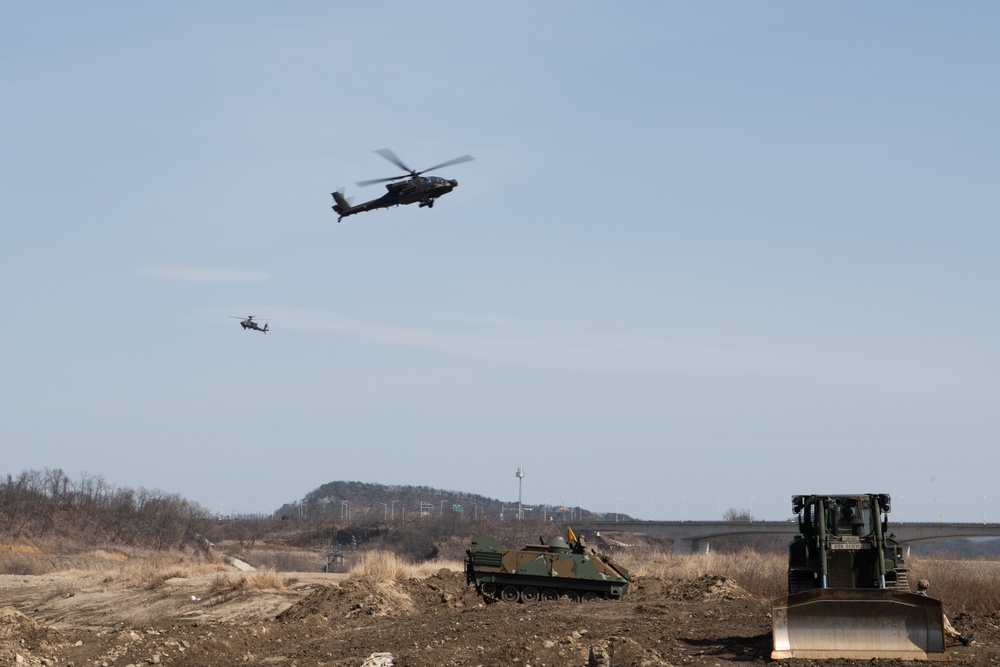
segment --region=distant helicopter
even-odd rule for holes
[[[408,172],[409,176],[399,176],[356,182],[361,187],[381,182],[400,181],[386,185],[387,193],[380,198],[352,206],[341,191],[331,193],[336,204],[331,208],[339,214],[338,222],[350,215],[379,208],[386,208],[406,204],[419,203],[420,207],[433,207],[435,199],[452,191],[458,185],[457,181],[433,176],[423,178],[422,173],[476,159],[470,155],[462,156],[420,171],[413,170],[400,160],[391,150],[386,148],[374,151],[404,171]]]
[[[241,319],[240,323],[244,330],[249,329],[260,331],[266,334],[269,329],[267,322],[262,327],[256,322],[253,321],[255,316],[251,315],[244,319],[239,316],[230,316],[237,319]]]

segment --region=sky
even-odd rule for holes
[[[7,3],[0,10],[0,271],[3,293],[0,474],[59,467],[71,477],[98,474],[114,485],[176,493],[217,512],[266,512],[335,480],[430,487],[534,504],[562,504],[656,520],[715,519],[732,507],[768,521],[789,518],[791,494],[886,492],[894,497],[892,520],[1000,522],[997,468],[1000,439],[1000,187],[999,5],[991,2],[729,2],[241,2]],[[385,191],[354,183],[403,173],[374,152],[384,147],[418,170],[470,153],[476,160],[431,172],[460,183],[431,209],[405,206],[337,219],[330,193],[341,187],[357,204]],[[271,326],[267,335],[242,329],[237,318],[251,314]]]

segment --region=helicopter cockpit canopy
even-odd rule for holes
[[[424,177],[427,181],[436,186],[450,186],[454,187],[457,186],[457,180],[451,180],[440,177],[434,176]]]

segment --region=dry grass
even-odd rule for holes
[[[391,552],[376,550],[366,552],[358,563],[349,570],[348,575],[352,577],[363,578],[375,581],[391,581],[409,579],[408,572],[411,566],[405,561]]]
[[[225,566],[221,564],[197,560],[189,560],[182,557],[159,555],[148,555],[144,557],[134,557],[127,560],[110,564],[103,574],[102,582],[110,585],[141,586],[151,590],[159,587],[168,580],[174,578],[192,578],[217,572]]]
[[[616,554],[615,559],[627,567],[632,575],[640,577],[654,577],[666,580],[683,580],[696,579],[704,575],[721,575],[731,579],[751,594],[764,598],[778,597],[787,593],[787,557],[775,554],[763,554],[749,549],[731,554],[714,553],[683,555],[649,549],[636,549]]]
[[[73,597],[80,589],[78,580],[72,578],[68,578],[57,583],[50,588],[42,599],[42,601],[48,601],[57,598],[66,598]]]
[[[423,579],[438,573],[442,569],[460,572],[464,572],[464,562],[462,561],[447,559],[435,559],[411,565],[409,571],[409,579]]]
[[[428,578],[442,569],[461,571],[465,568],[461,561],[445,560],[431,560],[415,564],[410,563],[390,552],[378,550],[373,550],[363,554],[360,561],[347,572],[350,577],[364,578],[373,581],[396,581]]]
[[[172,578],[193,578],[216,575],[210,593],[222,600],[253,590],[283,590],[295,580],[279,576],[280,571],[320,571],[325,560],[323,553],[289,549],[256,550],[253,559],[259,572],[219,574],[226,568],[224,564],[207,560],[201,553],[167,553],[139,550],[108,550],[57,556],[37,549],[3,546],[0,550],[0,574],[38,575],[47,574],[65,574],[66,582],[57,586],[53,595],[68,596],[85,580],[97,581],[110,586],[157,588]],[[783,554],[747,550],[730,554],[715,552],[705,554],[679,555],[650,546],[623,550],[614,556],[637,577],[654,577],[666,580],[693,580],[705,575],[725,575],[748,592],[762,599],[779,597],[787,593],[787,557]],[[931,595],[942,600],[950,612],[991,613],[1000,606],[1000,560],[957,560],[912,556],[908,561],[911,585],[923,577],[931,581]],[[358,562],[348,571],[348,575],[377,583],[424,579],[444,569],[460,572],[465,568],[461,560],[436,560],[412,563],[390,552],[374,550],[358,555]]]
[[[210,595],[230,599],[236,595],[259,590],[271,590],[284,591],[286,587],[286,580],[273,570],[266,571],[231,573],[221,574],[213,580],[208,591]]]
[[[38,575],[52,573],[55,569],[50,561],[40,558],[34,554],[22,552],[0,552],[0,574],[27,575]]]
[[[653,550],[636,549],[616,555],[616,559],[628,568],[633,575],[655,577],[667,580],[694,579],[706,574],[727,576],[751,594],[766,599],[787,595],[787,558],[782,554],[764,554],[749,550],[731,554],[712,553],[689,555],[679,555]],[[991,613],[1000,606],[1000,561],[932,559],[913,556],[907,562],[911,586],[919,579],[926,578],[931,582],[931,595],[942,600],[946,609],[959,612]]]
[[[934,559],[928,558],[910,557],[907,563],[910,573],[911,585],[915,587],[917,579],[925,578],[931,582],[930,595],[942,600],[946,609],[950,611],[963,611],[981,613],[991,613],[1000,606],[1000,562],[996,561]]]
[[[187,576],[189,569],[209,567],[203,560],[179,554],[168,556],[158,552],[142,552],[126,553],[119,551],[99,551],[61,555],[49,553],[0,552],[0,574],[23,574],[28,575],[65,574],[77,577],[105,577],[108,583],[124,582],[131,583],[155,577],[158,571],[176,570],[178,574],[167,574],[163,576]]]
[[[281,572],[316,572],[323,571],[326,560],[325,551],[289,548],[258,544],[252,551],[243,552],[239,557],[259,570],[272,569]]]

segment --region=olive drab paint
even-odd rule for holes
[[[506,549],[494,538],[486,536],[475,536],[467,552],[465,564],[467,579],[487,601],[500,600],[511,603],[558,599],[564,597],[577,601],[596,599],[621,599],[626,593],[630,578],[628,571],[608,556],[588,548],[583,538],[578,539],[569,528],[569,540],[557,536],[544,540],[540,538],[540,545],[527,545],[522,549]]]

